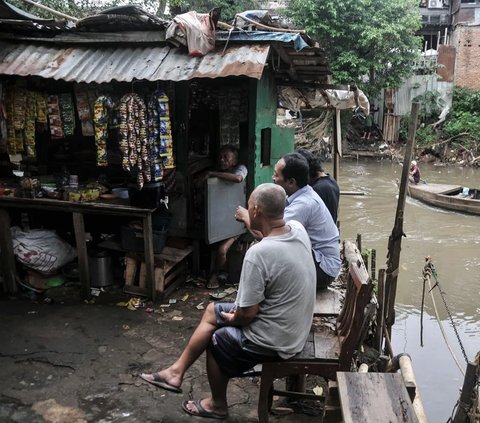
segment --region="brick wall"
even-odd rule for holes
[[[460,26],[460,25],[455,28],[453,35],[453,44],[456,48],[455,81],[455,85],[465,87],[476,89],[480,89],[480,26]]]

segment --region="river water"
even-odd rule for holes
[[[406,235],[402,242],[396,301],[396,320],[392,334],[392,343],[395,354],[405,352],[411,355],[415,374],[427,416],[431,423],[447,422],[458,399],[463,380],[463,376],[452,357],[437,321],[431,297],[427,293],[423,322],[423,347],[420,346],[420,312],[423,280],[422,273],[426,256],[430,256],[434,265],[456,328],[469,360],[473,361],[480,345],[480,217],[444,211],[407,198],[404,216],[404,231]],[[339,182],[341,190],[365,192],[364,196],[341,196],[339,214],[341,238],[355,241],[358,232],[362,235],[362,247],[377,249],[377,268],[385,266],[389,235],[393,227],[397,203],[398,189],[395,181],[401,178],[402,166],[388,161],[345,161],[341,163]],[[480,169],[452,167],[438,167],[421,163],[421,175],[425,182],[451,184],[480,188]],[[434,288],[434,298],[448,343],[461,366],[465,369],[465,359],[438,290]]]

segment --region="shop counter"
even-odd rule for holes
[[[37,199],[0,196],[0,274],[3,275],[7,290],[12,293],[16,291],[16,271],[10,227],[10,220],[9,209],[20,209],[27,212],[31,210],[64,212],[72,214],[74,232],[78,257],[79,269],[82,286],[82,295],[85,299],[90,297],[90,276],[84,222],[84,214],[119,216],[142,219],[145,257],[145,281],[147,289],[151,294],[151,298],[155,301],[156,293],[154,281],[154,257],[152,233],[152,214],[156,209],[140,208],[118,203],[97,201],[93,202],[75,202],[52,199]]]

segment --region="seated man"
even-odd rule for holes
[[[316,264],[317,276],[317,289],[325,289],[338,275],[341,269],[339,237],[338,229],[323,201],[308,184],[309,176],[309,168],[307,160],[298,153],[290,153],[281,158],[275,166],[273,181],[284,188],[288,196],[284,215],[286,221],[295,220],[300,222],[305,228],[309,236],[312,246],[312,252]],[[238,207],[236,215],[237,219],[243,221],[248,229],[258,238],[258,234],[253,231],[248,220],[249,216],[244,208]]]
[[[222,419],[228,417],[228,407],[226,393],[229,379],[239,375],[261,362],[291,358],[303,349],[311,327],[315,298],[315,269],[311,254],[311,246],[305,229],[298,222],[292,221],[286,224],[283,217],[286,195],[282,187],[271,184],[262,184],[253,191],[248,202],[248,213],[252,229],[261,233],[264,238],[247,251],[241,272],[239,288],[235,303],[210,303],[201,320],[180,357],[169,367],[153,374],[141,374],[141,378],[159,387],[179,393],[185,373],[203,352],[207,349],[207,373],[212,395],[208,398],[191,401],[184,401],[182,406],[185,412],[197,416]]]
[[[238,151],[233,145],[226,145],[221,148],[219,156],[219,171],[212,171],[208,173],[208,177],[215,177],[229,182],[238,183],[242,182],[246,177],[248,172],[246,167],[242,164],[238,164]],[[215,261],[212,273],[207,284],[207,288],[214,289],[219,288],[220,282],[224,283],[226,280],[226,274],[224,270],[226,263],[228,251],[238,237],[232,237],[219,243],[215,256]]]
[[[320,159],[316,157],[308,150],[301,149],[297,151],[307,160],[309,167],[309,184],[324,202],[330,213],[334,222],[337,223],[337,219],[340,191],[338,184],[329,174],[324,172]]]
[[[417,184],[420,182],[420,171],[416,161],[414,160],[412,160],[410,165],[409,174],[409,179],[410,183]]]

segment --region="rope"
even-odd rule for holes
[[[423,271],[423,275],[424,279],[428,282],[429,286],[429,291],[431,295],[433,305],[437,321],[443,337],[448,349],[461,373],[465,376],[465,369],[462,368],[456,356],[449,343],[445,332],[437,309],[436,304],[432,290],[435,286],[439,286],[439,291],[445,305],[446,306],[446,302],[443,296],[443,293],[439,284],[439,282],[436,278],[436,272],[430,257],[426,257],[426,263]],[[468,362],[465,352],[448,307],[446,307],[448,313],[454,330],[465,358],[466,362]],[[432,287],[430,277],[433,274],[437,283]]]

